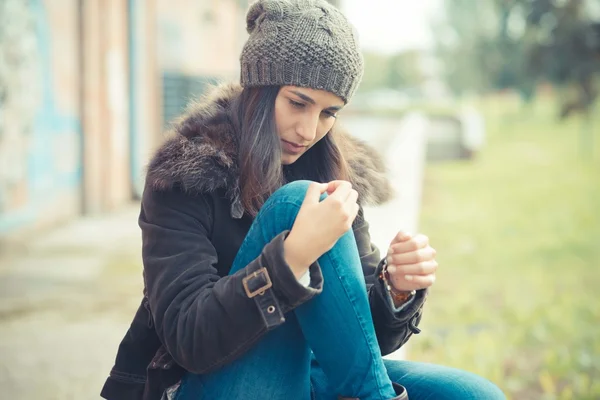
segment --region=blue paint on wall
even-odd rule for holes
[[[40,70],[41,74],[40,81],[42,85],[42,97],[40,106],[36,113],[27,160],[27,177],[29,193],[28,203],[19,210],[11,210],[10,215],[0,215],[0,234],[4,234],[23,226],[32,223],[44,212],[44,204],[50,201],[61,193],[70,190],[77,190],[81,184],[82,176],[81,154],[75,154],[65,155],[78,160],[70,171],[59,171],[57,167],[59,155],[53,150],[57,148],[56,143],[73,143],[67,148],[80,152],[82,137],[81,123],[77,115],[64,114],[57,110],[54,97],[51,49],[51,32],[48,23],[46,11],[42,0],[29,0],[34,17],[37,42],[41,65]]]
[[[143,132],[140,132],[140,128],[138,122],[141,110],[139,106],[139,91],[142,84],[140,74],[136,73],[141,63],[139,58],[138,45],[140,39],[138,36],[138,16],[140,11],[140,7],[144,6],[145,2],[136,0],[128,0],[128,38],[129,60],[129,109],[130,113],[129,124],[130,150],[130,176],[132,184],[132,190],[137,197],[141,198],[143,187],[142,157],[141,152],[143,148]]]
[[[51,32],[47,20],[45,8],[42,0],[31,0],[35,15],[36,27],[36,35],[41,56],[42,103],[36,114],[33,136],[34,143],[30,157],[29,181],[35,201],[40,200],[37,195],[47,197],[50,193],[46,192],[53,189],[57,191],[67,188],[72,188],[81,183],[82,173],[81,156],[77,155],[77,162],[72,171],[59,173],[56,169],[56,154],[51,151],[55,140],[73,141],[73,149],[79,150],[82,137],[81,123],[77,115],[61,114],[56,108],[52,84],[53,80],[51,49]],[[52,185],[48,185],[48,181],[52,181]]]

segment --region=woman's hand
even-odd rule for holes
[[[435,259],[436,251],[429,244],[429,237],[420,234],[413,237],[407,233],[399,232],[393,240],[388,250],[387,257],[388,270],[390,283],[396,291],[409,291],[423,289],[431,286],[435,282],[438,265]]]
[[[290,233],[286,239],[284,245],[285,257],[296,277],[302,276],[307,270],[319,257],[332,248],[340,237],[351,228],[359,209],[357,202],[358,194],[352,187],[350,183],[345,181],[334,181],[327,184],[312,183],[308,189],[303,203]],[[324,200],[320,202],[320,196],[326,192],[330,195]]]

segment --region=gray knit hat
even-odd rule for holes
[[[243,87],[274,85],[290,85],[327,90],[339,96],[346,102],[351,98],[362,78],[364,67],[363,59],[352,27],[344,15],[332,5],[323,0],[259,0],[251,5],[247,15],[247,30],[250,35],[242,51],[241,58],[241,83]]]

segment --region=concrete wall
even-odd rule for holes
[[[107,212],[141,195],[145,167],[150,156],[163,139],[163,76],[182,77],[184,82],[201,81],[194,92],[204,90],[203,82],[239,79],[239,54],[246,39],[245,16],[251,0],[1,0],[0,5],[0,111],[0,242],[7,237],[18,236],[82,215]],[[189,93],[173,103],[177,109],[191,97]],[[179,93],[171,90],[164,97],[171,99]]]
[[[250,1],[246,0],[158,0],[158,13],[159,35],[158,49],[161,69],[165,71],[176,71],[183,74],[225,78],[237,78],[239,73],[239,56],[244,42],[247,36],[245,28],[245,15]]]
[[[79,196],[82,172],[80,157],[82,134],[79,116],[78,83],[79,79],[77,29],[77,9],[75,0],[54,0],[51,5],[41,0],[4,0],[0,5],[0,51],[3,55],[2,59],[0,85],[4,95],[0,116],[0,236],[25,226],[33,227],[48,224],[80,212]]]
[[[84,187],[84,205],[86,212],[97,212],[114,208],[131,197],[131,190],[129,178],[129,150],[128,55],[127,0],[88,0],[83,2],[82,18],[83,40],[83,104],[84,112],[83,125],[86,133],[83,158],[85,174]]]
[[[156,9],[154,0],[2,0],[0,4],[0,102],[0,240],[44,228],[85,213],[105,212],[126,203],[139,193],[143,168],[149,155],[160,139],[160,83],[156,51]]]
[[[130,145],[131,181],[133,185],[133,191],[136,197],[141,197],[145,175],[145,168],[149,159],[162,140],[162,89],[157,48],[158,31],[157,14],[157,5],[155,1],[141,0],[129,0],[129,6],[130,44],[129,53],[130,71],[129,75],[130,93]]]
[[[202,95],[206,91],[208,86],[221,81],[239,81],[239,58],[242,47],[247,37],[245,17],[250,1],[246,0],[158,0],[158,54],[162,77],[163,92],[162,105],[162,117],[165,128],[184,111],[190,100]]]

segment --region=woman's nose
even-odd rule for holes
[[[317,132],[318,122],[318,118],[307,118],[301,122],[298,127],[297,130],[298,135],[302,137],[306,142],[311,142],[315,139]]]

